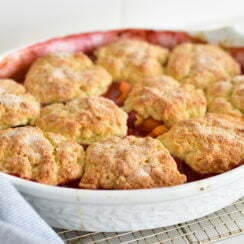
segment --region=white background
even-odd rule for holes
[[[244,10],[244,0],[144,0],[23,0],[0,0],[0,52],[26,44],[38,40],[49,37],[88,30],[104,29],[128,26],[133,27],[175,28],[174,29],[188,28],[203,29],[229,25],[242,21]]]
[[[17,47],[43,39],[58,35],[61,35],[89,30],[96,30],[123,27],[140,27],[170,29],[207,29],[236,24],[240,26],[244,33],[244,0],[143,0],[23,0],[0,0],[0,53],[4,52]],[[230,239],[222,243],[244,243],[244,236]]]

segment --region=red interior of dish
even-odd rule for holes
[[[99,32],[83,33],[59,38],[56,38],[24,48],[9,55],[0,62],[0,78],[12,78],[19,82],[22,82],[28,69],[35,59],[46,54],[54,52],[85,52],[93,61],[96,58],[93,52],[97,47],[104,45],[121,37],[137,38],[171,49],[178,44],[184,42],[203,42],[203,41],[184,32],[164,31],[143,30],[137,29],[126,29],[122,30]],[[137,114],[133,111],[129,113],[128,120],[128,134],[138,136],[145,136],[149,135],[155,137],[167,130],[167,128],[159,121],[154,120],[150,118],[142,123],[137,124]],[[114,101],[118,106],[122,106],[128,94],[131,89],[131,85],[125,81],[120,81],[112,84],[104,95],[106,97]],[[188,182],[197,180],[211,176],[201,176],[195,172],[182,161],[176,158],[176,160],[179,170],[187,176]],[[244,47],[239,48],[229,48],[227,49],[231,54],[242,66],[242,71],[244,71]],[[77,187],[78,182],[72,182],[66,187]]]
[[[229,51],[234,58],[240,63],[242,69],[242,73],[244,73],[244,47],[237,47],[235,48],[229,48]]]

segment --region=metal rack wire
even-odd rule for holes
[[[140,243],[138,244],[147,243],[155,244],[160,243],[174,243],[178,244],[187,243],[208,243],[227,238],[244,233],[244,197],[232,205],[212,214],[199,219],[168,227],[149,230],[137,231],[132,231],[121,233],[111,233],[91,232],[73,231],[56,229],[56,231],[66,243],[98,244],[119,243],[127,244]]]

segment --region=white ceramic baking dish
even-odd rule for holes
[[[228,172],[202,180],[177,186],[153,189],[131,190],[88,190],[67,188],[50,186],[28,181],[12,176],[4,174],[8,180],[12,182],[16,187],[38,212],[51,226],[61,228],[77,230],[113,232],[147,229],[167,226],[180,223],[198,218],[220,209],[244,196],[244,166],[241,166]],[[244,46],[244,37],[234,28],[224,28],[224,29],[206,32],[201,32],[200,36],[205,38],[211,42],[223,43],[231,45]],[[8,57],[0,60],[0,76],[7,76],[12,73],[16,64],[20,65],[19,60],[22,56],[22,50],[13,52]],[[73,40],[70,42],[71,46],[67,46],[61,41],[59,45],[49,46],[49,50],[71,50],[76,51],[72,47]],[[98,34],[92,41],[96,43],[100,41]],[[91,44],[85,43],[86,47]],[[199,36],[199,33],[192,33]]]

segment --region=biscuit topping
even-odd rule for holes
[[[244,75],[239,75],[241,76],[236,76],[232,78],[234,79],[217,82],[210,87],[209,87],[207,91],[208,103],[208,108],[210,112],[221,114],[226,114],[237,117],[244,118],[243,116],[244,110]]]
[[[105,68],[112,76],[115,81],[121,80],[133,83],[137,83],[151,76],[163,74],[163,66],[166,61],[168,54],[168,50],[159,46],[147,43],[139,40],[121,39],[111,44],[100,48],[96,52],[97,59],[97,63]]]
[[[32,127],[20,127],[22,128],[17,128],[0,131],[0,170],[4,172],[42,183],[54,185],[61,184],[65,184],[81,178],[84,160],[84,152],[82,147],[76,143],[67,140],[59,135],[51,134],[44,134],[40,129]],[[59,137],[59,141],[55,141],[57,137]]]
[[[195,85],[196,87],[205,89],[213,84],[213,83],[227,79],[229,79],[234,76],[240,74],[240,66],[229,54],[219,47],[209,44],[201,44],[185,43],[179,45],[175,47],[169,56],[167,67],[167,73],[183,83],[187,83]]]
[[[31,123],[39,116],[40,110],[40,105],[32,95],[26,92],[24,87],[17,83],[12,80],[6,79],[2,79],[4,80],[0,80],[0,129],[4,129],[9,127],[13,127],[22,125],[26,125]]]
[[[111,83],[112,82],[112,78],[106,70],[99,66],[93,64],[92,62],[85,54],[81,53],[76,54],[66,53],[59,54],[55,53],[56,54],[51,54],[38,58],[32,65],[26,76],[24,83],[26,88],[43,104],[48,104],[58,102],[65,102],[77,98],[103,94]]]
[[[167,126],[171,126],[180,121],[185,119],[201,117],[205,115],[207,105],[205,97],[201,89],[196,89],[191,85],[180,85],[177,81],[172,78],[168,76],[161,76],[157,77],[153,77],[147,80],[140,84],[134,86],[132,90],[129,94],[125,102],[124,108],[126,112],[135,111],[143,118],[146,119],[152,117],[154,120],[161,121],[167,125]]]
[[[75,140],[82,144],[89,144],[114,136],[125,136],[127,132],[127,128],[126,124],[127,118],[127,114],[123,110],[118,107],[111,101],[102,97],[87,97],[89,98],[76,99],[65,104],[54,104],[47,106],[42,109],[40,118],[37,120],[36,125],[45,131],[59,133],[67,137],[67,138]]]
[[[201,174],[212,174],[224,172],[244,163],[244,125],[243,121],[226,116],[210,114],[204,118],[187,120],[179,123],[173,127],[166,133],[159,137],[159,139],[169,150],[171,154],[186,162],[192,169]]]
[[[186,177],[178,171],[175,161],[170,155],[168,151],[157,139],[153,139],[149,137],[143,138],[137,138],[133,136],[129,136],[125,138],[114,137],[114,138],[96,143],[88,147],[84,174],[79,185],[83,188],[100,189],[128,189],[147,188],[167,186],[175,185],[184,183],[186,181]]]

